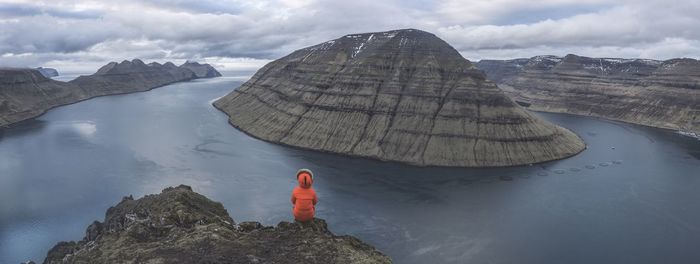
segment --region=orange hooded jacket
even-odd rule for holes
[[[314,218],[315,206],[318,201],[315,191],[311,186],[313,183],[313,176],[310,170],[300,170],[297,174],[298,186],[294,188],[291,197],[291,201],[294,206],[293,211],[294,218],[298,221],[303,222],[309,221]]]

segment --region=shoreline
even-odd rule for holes
[[[62,104],[55,105],[43,110],[38,114],[27,118],[16,121],[11,122],[7,124],[0,125],[0,129],[10,128],[21,123],[40,117],[48,112],[53,109],[60,107],[74,104],[96,98],[100,97],[129,94],[143,92],[147,92],[157,88],[159,88],[173,84],[177,83],[188,82],[203,78],[193,78],[184,80],[172,82],[149,88],[145,90],[138,90],[134,91],[113,93],[93,96],[82,99],[75,101]],[[69,82],[57,81],[58,82],[68,83]]]
[[[555,159],[529,163],[517,164],[498,166],[451,166],[429,165],[418,164],[412,163],[366,156],[361,156],[324,150],[320,150],[291,145],[280,142],[276,142],[263,139],[251,134],[232,123],[231,122],[230,116],[227,112],[220,108],[214,103],[210,104],[218,110],[226,115],[228,124],[237,130],[252,138],[273,144],[300,150],[311,151],[328,154],[336,155],[348,158],[369,160],[410,166],[420,168],[458,168],[479,169],[502,168],[527,167],[560,160],[566,159],[577,155],[588,149],[588,146],[582,138],[575,132],[563,127],[562,128],[574,134],[584,143],[585,147],[579,151],[570,155]]]
[[[39,117],[55,108],[80,102],[98,97],[143,92],[176,83],[208,78],[214,78],[223,76],[211,65],[186,62],[178,67],[170,61],[163,64],[155,62],[146,64],[139,59],[119,62],[111,62],[99,68],[95,73],[88,75],[71,75],[71,80],[60,80],[42,75],[38,70],[29,68],[8,68],[7,72],[3,71],[3,78],[8,77],[8,81],[2,83],[2,88],[9,87],[7,91],[10,95],[2,94],[12,99],[15,90],[26,89],[23,96],[11,106],[6,99],[2,105],[3,109],[0,118],[0,129],[12,127],[16,124]],[[203,75],[202,70],[206,71]]]
[[[539,110],[532,109],[528,107],[523,107],[529,111],[540,113],[547,113],[564,114],[583,117],[587,117],[610,122],[618,122],[631,125],[636,125],[644,127],[664,130],[677,133],[683,136],[695,138],[700,140],[700,131],[697,132],[689,130],[685,130],[668,126],[655,126],[647,124],[639,123],[621,119],[611,118],[601,116],[593,115],[589,115],[573,113],[565,111],[553,111]]]

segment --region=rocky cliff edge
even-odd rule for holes
[[[60,242],[49,251],[44,263],[262,263],[391,263],[390,259],[372,247],[351,236],[337,236],[330,232],[325,221],[319,218],[305,224],[281,222],[275,227],[264,226],[257,222],[243,222],[236,224],[221,203],[215,202],[195,192],[189,186],[181,185],[164,189],[160,194],[151,195],[135,200],[130,196],[124,197],[120,203],[108,209],[103,222],[95,222],[88,227],[84,238],[80,241]]]

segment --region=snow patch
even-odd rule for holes
[[[303,57],[305,58],[302,58],[302,62],[306,61],[307,57],[308,58],[316,52],[316,49],[311,50],[306,56]]]
[[[649,59],[641,59],[637,60],[639,61],[646,64],[651,65],[657,66],[663,63],[662,62],[662,61],[655,60]]]
[[[354,58],[362,51],[366,44],[372,41],[374,37],[374,34],[370,34],[367,39],[366,41],[360,42],[360,45],[354,48],[354,50],[351,56],[351,58]]]
[[[305,60],[317,51],[322,50],[320,51],[325,51],[330,49],[336,42],[335,40],[331,40],[320,44],[303,49],[304,50],[309,51],[309,54],[305,55],[303,59],[301,60],[303,61]]]
[[[602,68],[597,65],[585,64],[583,66],[584,69],[590,70],[594,70],[601,69],[602,71]]]
[[[399,47],[403,47],[408,43],[408,39],[404,37],[403,36],[399,43]]]
[[[357,47],[356,47],[352,55],[351,54],[351,58],[355,58],[358,53],[361,52],[365,44],[365,42],[363,42]]]
[[[381,34],[385,37],[392,38],[396,36],[398,34],[395,32],[384,32]]]
[[[562,58],[554,56],[548,55],[539,55],[541,56],[536,56],[531,59],[536,62],[549,61],[553,62],[558,63],[562,60]]]
[[[604,58],[601,60],[607,61],[605,62],[615,63],[619,63],[628,62],[629,60],[620,59],[616,58]]]

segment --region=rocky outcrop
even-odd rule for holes
[[[157,195],[148,195],[135,201],[131,196],[125,198],[117,205],[108,209],[103,222],[95,222],[88,227],[84,238],[77,242],[60,242],[49,251],[44,262],[48,264],[61,263],[391,263],[390,259],[372,247],[351,236],[336,236],[328,230],[326,222],[320,219],[316,219],[308,223],[298,223],[280,222],[276,227],[268,227],[256,222],[244,222],[236,224],[222,205],[192,191],[190,187],[182,185],[174,188],[167,188]]]
[[[208,64],[200,64],[197,62],[186,61],[185,63],[180,66],[180,67],[189,69],[193,71],[197,77],[198,78],[209,78],[218,77],[222,76],[215,68]]]
[[[124,61],[120,63],[112,62],[102,67],[94,75],[82,76],[68,82],[55,81],[44,76],[37,70],[33,69],[0,68],[0,127],[35,117],[54,107],[92,98],[98,96],[144,91],[172,83],[198,78],[193,71],[187,68],[179,67],[169,62],[162,65],[157,63],[145,64],[140,60],[136,59],[130,61]]]
[[[298,50],[261,68],[253,77],[239,88],[214,103],[216,107],[228,114],[232,125],[251,135],[264,140],[303,148],[355,156],[402,162],[422,166],[507,166],[532,163],[564,158],[580,152],[585,146],[578,136],[567,130],[539,119],[517,105],[451,46],[431,33],[413,29],[349,35],[313,46]]]
[[[44,76],[48,78],[53,77],[59,76],[59,74],[57,70],[52,68],[47,68],[39,67],[35,69],[37,70]]]
[[[674,59],[663,61],[640,59],[592,58],[573,55],[563,57],[549,56],[538,56],[528,59],[502,60],[483,60],[476,64],[481,69],[513,98],[534,110],[552,112],[558,112],[597,117],[700,134],[700,62],[693,59]]]

